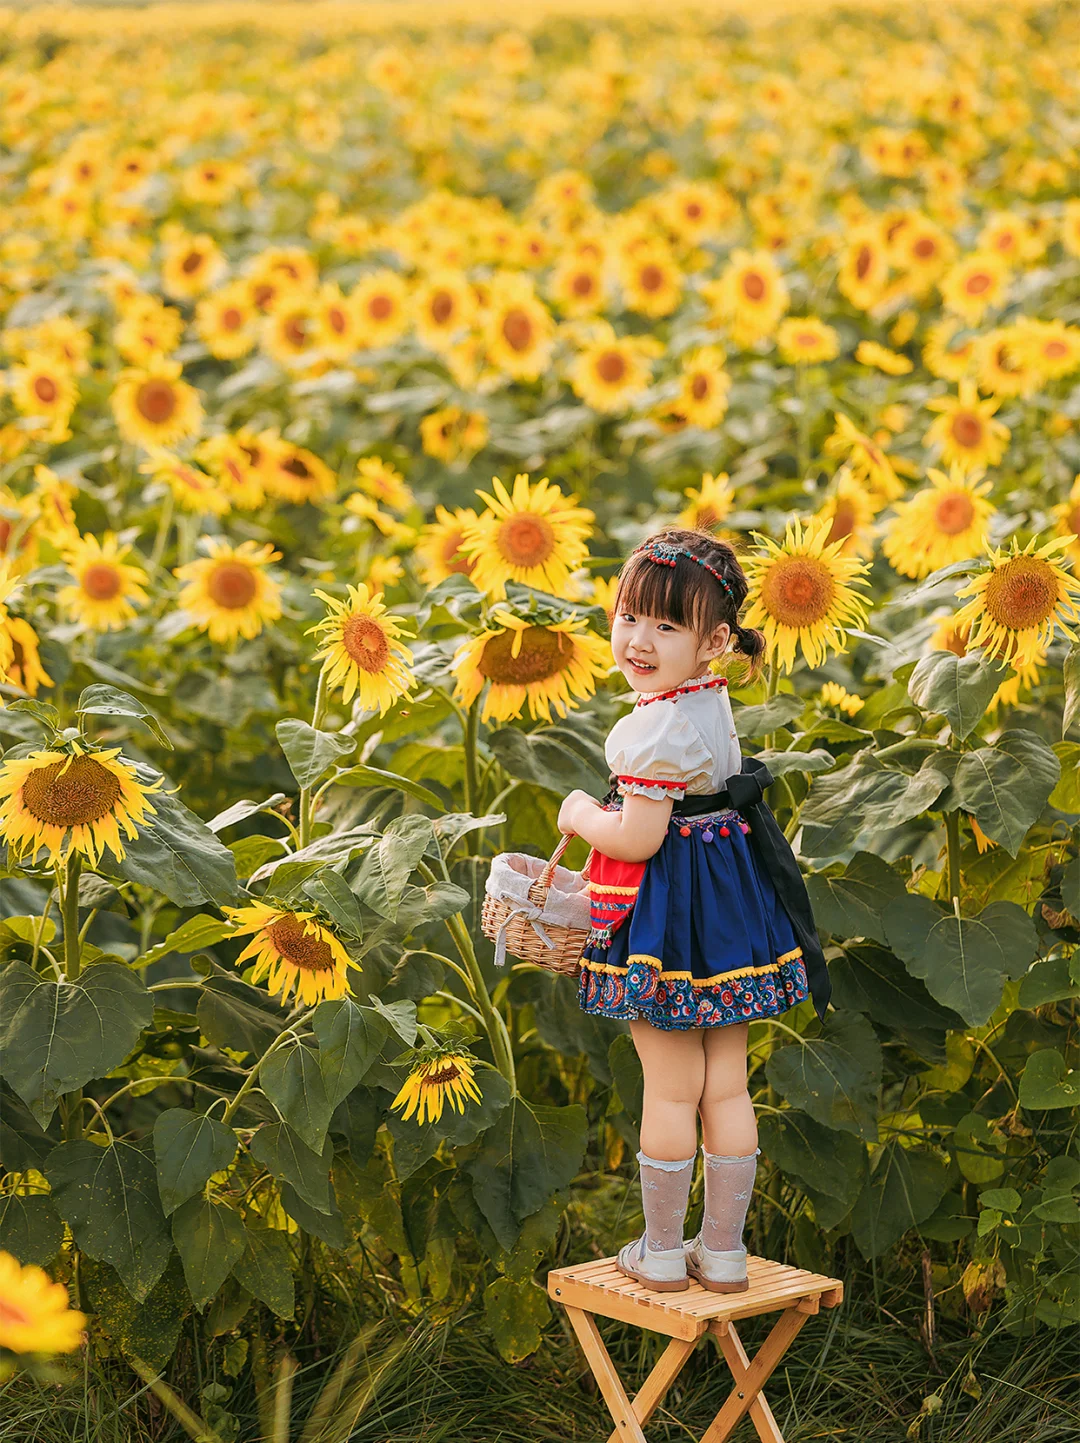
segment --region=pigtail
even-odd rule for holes
[[[752,628],[746,628],[736,625],[732,629],[737,651],[748,658],[751,664],[746,681],[753,681],[758,677],[763,667],[766,642],[764,634],[759,630]]]

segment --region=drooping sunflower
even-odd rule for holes
[[[155,810],[148,797],[162,788],[162,778],[150,783],[140,782],[133,764],[120,755],[120,748],[101,749],[76,739],[57,747],[37,750],[27,756],[0,762],[0,837],[6,841],[14,858],[34,857],[45,848],[50,866],[59,863],[70,849],[82,854],[92,867],[96,867],[106,846],[118,861],[126,856],[120,831],[132,840]]]
[[[34,697],[42,686],[49,687],[54,685],[41,663],[38,637],[33,628],[24,618],[7,613],[3,605],[3,581],[0,575],[0,680],[17,687],[29,696]]]
[[[946,465],[957,465],[966,471],[983,470],[998,465],[1011,438],[1010,428],[993,418],[1001,403],[1000,399],[979,399],[974,382],[969,379],[960,381],[957,395],[936,398],[926,402],[927,409],[940,413],[922,438],[925,446],[940,446],[942,459]]]
[[[328,606],[327,616],[308,631],[323,637],[314,659],[322,662],[327,685],[332,689],[341,688],[343,701],[347,703],[356,695],[362,708],[382,715],[416,684],[411,670],[412,652],[399,639],[406,634],[398,618],[390,614],[382,601],[381,593],[371,591],[365,583],[350,587],[346,599],[339,600],[317,589],[314,594]]]
[[[827,542],[831,524],[828,518],[813,519],[804,527],[798,517],[787,526],[782,544],[755,534],[760,549],[747,563],[750,585],[745,626],[762,628],[766,638],[767,654],[789,673],[794,667],[797,645],[811,668],[822,665],[831,651],[840,652],[847,648],[844,627],[865,625],[869,603],[853,588],[866,584],[867,565],[854,557],[842,555],[843,541]]]
[[[439,1121],[446,1101],[459,1113],[463,1113],[466,1097],[480,1103],[482,1096],[474,1080],[474,1059],[454,1049],[440,1049],[436,1055],[427,1057],[412,1070],[390,1105],[392,1109],[403,1108],[402,1116],[406,1121],[415,1113],[417,1125]]]
[[[203,297],[197,304],[195,316],[195,329],[215,358],[225,360],[237,359],[249,353],[254,346],[257,334],[256,321],[258,314],[250,300],[250,288],[245,281],[235,281]]]
[[[377,456],[361,457],[357,462],[358,485],[364,492],[382,504],[400,512],[407,510],[414,500],[413,494],[404,477],[394,466]]]
[[[259,437],[265,448],[265,466],[262,470],[263,485],[268,493],[295,504],[316,503],[331,499],[337,490],[337,476],[318,456],[309,450],[266,432]]]
[[[910,373],[914,365],[909,358],[872,340],[862,340],[855,350],[855,359],[859,364],[878,369],[889,375],[894,377]]]
[[[1068,539],[1067,555],[1071,558],[1074,571],[1080,576],[1080,473],[1074,479],[1068,496],[1065,501],[1052,509],[1058,534]]]
[[[478,520],[477,513],[470,508],[458,508],[453,513],[438,503],[435,509],[435,521],[424,527],[414,550],[421,563],[418,573],[421,580],[427,587],[433,587],[452,574],[470,575],[475,564],[461,552],[466,527]]]
[[[68,1289],[64,1284],[52,1281],[42,1268],[33,1264],[22,1265],[12,1254],[0,1250],[0,1347],[14,1353],[51,1355],[72,1352],[82,1344],[87,1315],[71,1307]]]
[[[865,701],[862,697],[848,692],[841,684],[834,682],[827,682],[821,687],[820,696],[820,702],[822,706],[834,708],[846,716],[852,717],[865,706]]]
[[[825,453],[844,460],[854,479],[865,484],[873,491],[875,500],[885,503],[903,494],[904,488],[889,457],[873,438],[861,432],[845,414],[837,412],[834,416],[835,429],[825,442]]]
[[[154,447],[151,451],[149,460],[139,465],[140,472],[166,484],[181,509],[197,515],[221,516],[229,512],[231,504],[227,490],[213,477],[162,448]]]
[[[414,529],[400,520],[390,512],[382,510],[374,498],[362,491],[356,491],[345,499],[344,505],[347,512],[372,526],[384,537],[396,543],[408,545],[416,538]]]
[[[734,492],[727,473],[714,474],[706,472],[702,476],[701,485],[696,488],[686,488],[683,494],[689,499],[689,503],[677,517],[676,525],[684,528],[715,532],[730,513],[734,504]]]
[[[220,538],[204,537],[201,543],[207,554],[175,569],[173,574],[184,583],[178,597],[178,606],[190,614],[198,629],[207,633],[214,643],[230,643],[241,637],[251,640],[260,633],[265,624],[282,616],[281,589],[268,573],[268,566],[282,557],[268,542],[260,548],[254,540],[247,540],[234,547]]]
[[[975,336],[964,331],[962,323],[955,318],[946,317],[929,328],[922,353],[923,364],[932,375],[956,383],[968,376],[973,369],[975,357]],[[952,339],[959,334],[963,338],[958,341]]]
[[[95,631],[120,630],[136,616],[136,606],[147,603],[148,595],[143,586],[148,578],[143,568],[125,561],[132,548],[120,545],[114,533],[107,532],[101,540],[90,534],[74,538],[63,548],[64,561],[74,578],[74,584],[60,588],[56,601],[74,620]]]
[[[455,406],[449,406],[428,414],[421,419],[419,427],[422,447],[424,453],[449,464],[464,458],[471,458],[486,445],[489,433],[487,417],[483,412],[467,411]]]
[[[568,376],[574,393],[590,407],[599,412],[612,414],[626,410],[649,384],[650,368],[642,349],[634,337],[612,338],[586,346],[580,351],[569,368]]]
[[[954,466],[949,475],[935,469],[928,469],[929,485],[907,500],[895,503],[895,515],[888,525],[882,546],[883,553],[899,574],[920,580],[938,568],[981,554],[985,547],[989,521],[998,509],[986,497],[991,488],[990,482],[981,480],[982,472],[969,474]]]
[[[159,358],[149,362],[144,369],[129,369],[122,372],[111,397],[111,404],[121,437],[138,445],[170,447],[198,433],[203,419],[203,410],[197,391],[181,378],[181,365],[177,362]]]
[[[830,522],[825,544],[841,543],[841,554],[869,558],[873,553],[871,529],[877,508],[874,493],[857,481],[845,467],[837,473],[832,489],[814,518],[825,518]]]
[[[588,555],[588,538],[595,513],[577,506],[545,477],[531,486],[527,474],[519,474],[510,493],[498,477],[493,477],[493,494],[477,491],[487,508],[476,521],[465,526],[464,552],[474,564],[472,579],[476,586],[496,599],[505,596],[505,584],[509,579],[558,596],[570,574]]]
[[[236,929],[235,936],[251,935],[252,939],[236,959],[238,966],[252,957],[256,960],[249,979],[254,984],[266,979],[269,993],[285,1001],[292,994],[297,1005],[312,1006],[322,1001],[339,999],[352,991],[348,977],[348,966],[360,967],[349,956],[339,938],[311,911],[298,910],[257,900],[240,907],[222,907]]]
[[[985,646],[990,654],[1018,669],[1035,661],[1039,649],[1049,645],[1057,629],[1072,640],[1077,638],[1068,623],[1079,620],[1080,585],[1056,561],[1073,544],[1068,536],[1057,537],[1040,546],[1035,536],[1022,549],[1014,535],[1008,549],[987,547],[989,566],[957,591],[956,596],[971,598],[954,617],[957,627],[970,626],[970,647]]]
[[[806,364],[822,362],[834,359],[839,353],[839,337],[835,329],[814,316],[786,318],[777,329],[776,343],[782,357],[788,364]]]
[[[552,707],[561,718],[594,693],[597,680],[607,674],[611,661],[609,642],[589,631],[584,618],[571,617],[563,621],[541,625],[498,608],[491,613],[492,626],[459,646],[450,668],[456,679],[456,695],[469,707],[489,685],[480,719],[505,721],[520,716],[527,703],[531,718],[551,721]]]

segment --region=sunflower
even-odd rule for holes
[[[251,935],[252,939],[236,959],[238,966],[250,958],[255,958],[249,981],[256,983],[266,979],[269,993],[285,1001],[292,993],[299,1006],[312,1006],[324,1000],[340,999],[352,991],[347,974],[348,966],[355,966],[339,939],[312,911],[301,911],[257,900],[240,907],[223,906],[222,910],[233,924],[236,936]]]
[[[849,693],[840,683],[828,682],[822,686],[819,696],[820,704],[824,707],[834,708],[846,716],[853,717],[865,706],[865,700],[858,695]]]
[[[120,755],[120,748],[99,749],[77,738],[60,748],[35,750],[28,756],[0,763],[0,833],[16,861],[28,855],[32,862],[42,847],[48,851],[48,863],[55,866],[70,850],[83,854],[92,868],[97,866],[106,846],[118,861],[126,856],[120,832],[133,840],[155,810],[148,796],[162,788],[161,778],[151,783],[139,782],[134,765]]]
[[[869,557],[874,553],[870,532],[877,508],[874,495],[864,484],[856,481],[849,470],[842,468],[837,473],[832,489],[814,519],[823,518],[830,522],[825,544],[841,543],[841,554]]]
[[[896,474],[891,460],[874,439],[859,431],[849,417],[842,413],[834,413],[835,429],[825,442],[825,454],[843,458],[855,480],[869,486],[873,493],[875,501],[888,502],[903,494],[904,486]]]
[[[981,252],[964,258],[949,269],[939,282],[939,289],[945,309],[961,317],[970,324],[978,324],[987,308],[1003,304],[1009,283],[1009,267],[1001,256],[992,252]]]
[[[455,405],[435,411],[422,418],[419,426],[422,448],[424,453],[449,464],[463,458],[470,458],[486,446],[489,432],[487,417],[483,412],[465,411]]]
[[[203,297],[197,304],[195,315],[195,330],[215,358],[225,360],[237,359],[249,353],[255,344],[257,312],[250,300],[249,288],[244,281],[235,281]]]
[[[887,245],[877,224],[868,224],[854,229],[843,252],[836,285],[843,296],[858,309],[867,311],[880,299],[888,279],[889,265]]]
[[[190,614],[198,629],[207,633],[214,643],[230,643],[241,637],[251,640],[270,622],[281,616],[280,587],[268,574],[267,567],[282,556],[268,543],[260,547],[251,539],[234,548],[220,538],[204,537],[201,543],[208,554],[174,569],[174,575],[185,584],[178,595],[178,605]]]
[[[362,583],[358,586],[349,585],[347,599],[338,600],[319,590],[314,594],[327,604],[329,614],[308,632],[325,635],[314,658],[322,661],[328,688],[342,688],[342,700],[348,704],[356,693],[362,710],[378,711],[381,716],[416,684],[410,669],[413,654],[399,639],[405,632],[396,617],[388,613],[380,594]]]
[[[651,242],[636,247],[622,261],[619,268],[619,277],[626,309],[657,320],[670,314],[680,305],[683,289],[683,277],[678,265],[666,246]]]
[[[814,316],[785,319],[778,328],[776,336],[777,346],[784,361],[790,364],[806,364],[831,360],[839,354],[839,337],[835,329]]]
[[[1019,326],[1010,326],[994,329],[982,336],[975,345],[974,360],[979,389],[998,397],[1029,396],[1037,389],[1042,378],[1041,370],[1025,351]]]
[[[955,383],[961,381],[971,373],[974,364],[976,340],[970,333],[965,333],[961,322],[955,318],[946,317],[929,328],[922,353],[923,364],[932,375]],[[955,344],[953,339],[958,333],[967,337]]]
[[[878,369],[891,376],[896,377],[910,373],[914,365],[909,358],[872,340],[863,340],[858,345],[855,352],[855,359],[859,364]]]
[[[579,255],[569,255],[562,258],[552,272],[550,295],[563,315],[574,318],[581,318],[597,314],[605,308],[607,293],[602,268],[595,260]]]
[[[395,271],[383,268],[362,277],[351,293],[351,301],[357,321],[359,344],[366,349],[389,346],[403,334],[409,323],[408,295],[405,280]]]
[[[847,645],[844,626],[864,626],[868,612],[868,602],[853,589],[857,585],[865,585],[866,563],[842,553],[843,541],[827,542],[831,525],[828,518],[812,519],[804,529],[799,518],[788,524],[782,544],[755,534],[761,549],[747,563],[750,585],[745,626],[762,628],[766,639],[768,655],[789,673],[794,667],[797,643],[811,669],[824,663],[830,651],[843,651]]]
[[[1024,317],[1018,319],[1010,329],[1014,336],[1014,344],[1018,355],[1044,378],[1050,380],[1061,378],[1080,368],[1080,327],[1067,325],[1059,319],[1047,322]]]
[[[203,410],[197,391],[181,378],[181,365],[177,362],[159,358],[149,362],[145,367],[122,371],[111,397],[111,405],[122,438],[139,445],[171,447],[196,434],[202,424]]]
[[[322,460],[309,450],[266,432],[258,438],[264,443],[266,453],[263,483],[267,492],[295,504],[316,503],[333,498],[337,488],[337,476]]]
[[[0,679],[18,688],[33,698],[42,686],[50,687],[55,684],[41,665],[38,638],[32,626],[21,617],[7,614],[2,603],[3,583],[0,578]]]
[[[230,507],[240,510],[252,510],[261,505],[264,499],[264,488],[260,476],[249,455],[238,436],[223,433],[201,442],[195,453],[196,457],[209,471],[216,480]]]
[[[649,384],[650,368],[642,348],[633,336],[596,342],[580,351],[569,369],[569,379],[574,393],[595,411],[611,414],[624,411]]]
[[[690,529],[715,532],[731,512],[734,502],[734,492],[726,472],[715,475],[707,472],[702,475],[701,485],[697,488],[686,488],[683,494],[689,499],[689,503],[676,519],[676,526]]]
[[[1036,644],[1031,653],[1031,659],[1018,667],[1015,658],[1011,666],[1012,674],[1001,683],[987,705],[987,711],[992,712],[1001,705],[1013,706],[1017,703],[1021,690],[1032,687],[1038,680],[1040,668],[1046,662],[1046,649]],[[956,615],[946,615],[939,620],[929,641],[930,650],[947,650],[960,657],[966,656],[969,650],[971,629],[968,623],[958,625]],[[991,659],[994,653],[987,647],[986,656]]]
[[[518,474],[511,494],[498,477],[493,477],[493,495],[480,491],[476,492],[488,507],[475,522],[466,525],[463,549],[474,565],[472,580],[478,588],[495,598],[503,597],[508,579],[558,595],[571,573],[588,555],[588,537],[595,513],[577,506],[545,477],[531,486],[527,474]]]
[[[483,323],[488,361],[498,370],[515,380],[532,381],[538,378],[547,366],[554,343],[555,327],[551,315],[535,294],[529,281],[521,277],[502,275],[493,280]]]
[[[325,283],[320,289],[311,305],[311,321],[318,349],[333,360],[345,361],[361,347],[360,330],[355,305],[350,298],[346,298],[337,283]]]
[[[358,490],[346,498],[344,503],[346,511],[375,527],[382,536],[396,543],[410,545],[415,538],[415,529],[401,521],[391,513],[381,509],[377,501],[372,496]]]
[[[165,305],[156,298],[139,293],[124,303],[121,319],[113,330],[113,341],[121,355],[133,366],[144,367],[176,350],[183,333],[184,325],[183,318],[177,309]]]
[[[1076,637],[1066,622],[1079,620],[1080,587],[1054,559],[1069,549],[1075,539],[1062,535],[1038,547],[1038,537],[1033,537],[1022,549],[1014,535],[1008,550],[988,548],[989,567],[957,591],[957,597],[972,597],[955,616],[956,627],[970,626],[970,647],[986,646],[989,653],[1018,669],[1033,663],[1040,649],[1050,644],[1056,629],[1074,641]]]
[[[10,392],[13,403],[22,415],[47,422],[48,439],[57,440],[64,439],[68,421],[77,401],[78,393],[74,379],[68,367],[45,355],[30,353],[26,357],[23,365],[13,368],[11,373]]]
[[[456,695],[469,707],[489,684],[480,720],[506,721],[520,716],[527,702],[531,718],[550,722],[552,707],[561,718],[595,693],[596,681],[606,675],[611,661],[610,643],[588,630],[586,620],[575,617],[545,625],[515,616],[499,607],[490,614],[493,625],[458,647],[450,668],[456,679]]]
[[[940,445],[943,461],[950,466],[956,464],[968,471],[996,466],[1004,453],[1011,436],[1010,428],[992,418],[1001,403],[1000,399],[979,400],[974,381],[966,379],[959,382],[958,395],[937,398],[926,402],[927,409],[940,413],[923,437],[924,446]]]
[[[437,352],[445,351],[453,342],[458,333],[470,327],[477,313],[476,293],[464,275],[453,271],[441,271],[430,276],[418,287],[412,298],[412,314],[414,327],[417,337],[424,346]]]
[[[466,526],[475,524],[478,519],[476,512],[468,508],[458,508],[452,513],[438,503],[435,509],[436,520],[424,527],[414,550],[421,563],[418,572],[421,582],[432,588],[452,574],[470,575],[475,563],[461,553]]]
[[[414,497],[403,475],[394,467],[377,456],[361,457],[357,462],[358,484],[363,491],[381,503],[399,512],[407,510],[414,502]]]
[[[756,340],[771,335],[776,329],[789,304],[788,290],[776,262],[771,254],[763,249],[752,252],[737,247],[732,252],[728,266],[717,280],[702,288],[704,296],[714,307],[718,319],[731,325],[733,337],[739,345],[752,345]]]
[[[920,580],[940,567],[981,554],[985,547],[989,521],[997,509],[987,498],[991,483],[980,480],[982,472],[969,474],[954,466],[948,477],[940,470],[930,469],[927,473],[931,483],[908,500],[896,502],[894,517],[888,526],[882,548],[885,556],[899,574]]]
[[[51,1280],[43,1269],[33,1264],[22,1265],[12,1254],[0,1250],[0,1347],[11,1352],[49,1355],[72,1352],[82,1344],[87,1318],[83,1313],[72,1308],[67,1286]]]
[[[618,575],[607,578],[593,577],[592,584],[591,604],[595,606],[602,607],[608,617],[609,627],[612,620],[615,602],[618,591]]]
[[[375,555],[370,561],[364,581],[372,593],[380,593],[400,583],[404,576],[404,567],[400,558],[396,556]]]
[[[180,508],[196,515],[224,516],[230,509],[230,501],[226,490],[211,476],[161,448],[155,447],[150,449],[150,459],[139,466],[141,473],[167,485]]]
[[[261,341],[263,349],[275,360],[285,367],[298,370],[309,366],[315,357],[317,334],[314,299],[306,293],[293,293],[283,299],[261,323]]]
[[[724,368],[726,357],[723,347],[712,346],[699,348],[684,360],[679,394],[669,407],[669,414],[676,416],[687,424],[705,429],[715,427],[727,412],[731,378]]]
[[[178,299],[191,299],[211,288],[226,270],[226,261],[213,237],[206,233],[197,235],[182,235],[166,247],[162,265],[162,287],[166,294]]]
[[[413,1068],[390,1105],[392,1109],[403,1108],[402,1117],[407,1121],[415,1112],[417,1125],[439,1121],[446,1101],[459,1113],[463,1113],[466,1097],[481,1103],[482,1096],[474,1080],[474,1059],[452,1048],[440,1050]]]
[[[1071,558],[1074,570],[1080,575],[1080,473],[1074,479],[1069,495],[1065,501],[1052,509],[1052,515],[1056,518],[1057,531],[1060,535],[1069,539],[1067,553]]]
[[[63,549],[64,561],[75,579],[73,584],[59,588],[56,601],[74,620],[94,631],[121,630],[136,614],[134,603],[145,604],[149,598],[142,585],[148,580],[145,570],[124,560],[132,550],[127,546],[121,547],[113,533],[107,531],[101,540],[89,534],[71,540]]]

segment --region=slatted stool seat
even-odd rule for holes
[[[833,1308],[843,1301],[843,1282],[752,1255],[748,1259],[749,1290],[739,1293],[712,1293],[693,1280],[683,1292],[656,1292],[620,1273],[611,1257],[553,1270],[548,1274],[548,1296],[564,1307],[616,1425],[607,1443],[647,1443],[642,1430],[702,1337],[708,1332],[716,1336],[736,1385],[702,1437],[700,1443],[724,1443],[748,1411],[762,1443],[783,1443],[782,1435],[761,1389],[806,1321],[822,1307]],[[598,1330],[596,1317],[612,1318],[668,1336],[671,1340],[633,1399],[629,1399]],[[780,1315],[751,1362],[734,1327],[736,1320],[774,1312]]]

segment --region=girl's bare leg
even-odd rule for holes
[[[702,1029],[705,1075],[698,1110],[701,1116],[703,1144],[706,1150],[715,1154],[744,1155],[754,1152],[758,1144],[756,1117],[747,1087],[747,1061],[748,1023],[740,1023]]]
[[[629,1023],[634,1045],[642,1064],[644,1079],[643,1119],[640,1132],[641,1150],[655,1159],[680,1160],[695,1155],[697,1147],[697,1113],[706,1079],[706,1059],[702,1044],[703,1030],[663,1031],[640,1018]]]

